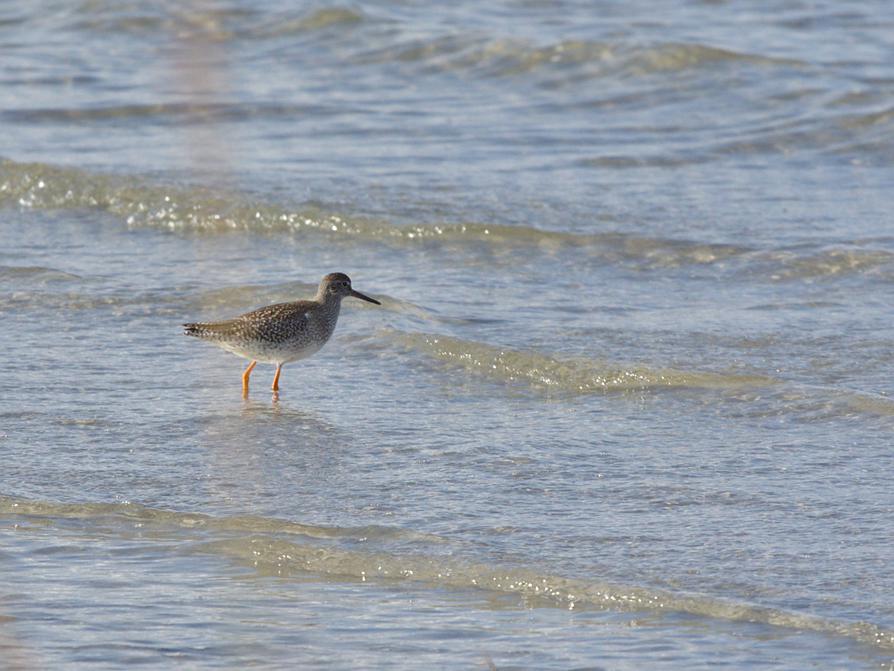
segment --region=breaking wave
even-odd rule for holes
[[[561,359],[537,352],[506,349],[446,336],[392,331],[388,336],[400,345],[425,354],[443,363],[498,382],[524,385],[537,390],[568,394],[583,394],[668,388],[729,389],[735,388],[773,385],[779,381],[766,376],[687,371],[668,369],[655,369],[640,365],[627,365],[590,359]]]
[[[894,649],[894,633],[869,622],[850,622],[702,594],[692,594],[635,585],[625,585],[592,578],[571,578],[520,567],[473,562],[410,550],[397,553],[359,547],[356,541],[374,546],[376,541],[403,540],[427,545],[450,542],[443,538],[395,528],[373,526],[353,528],[324,527],[258,516],[217,517],[206,514],[161,510],[130,503],[55,503],[0,496],[0,516],[13,517],[21,524],[53,525],[59,518],[89,527],[101,525],[104,532],[126,534],[133,529],[150,527],[156,534],[141,534],[149,544],[163,532],[166,546],[179,539],[177,551],[225,557],[263,573],[284,578],[314,576],[329,580],[366,582],[371,580],[419,584],[436,589],[468,590],[520,596],[527,607],[548,607],[596,609],[626,612],[673,612],[720,620],[761,623],[770,626],[804,630],[852,639],[885,650]]]
[[[411,351],[421,353],[450,369],[462,371],[490,382],[523,388],[560,397],[604,393],[668,390],[716,390],[730,393],[712,395],[713,402],[721,403],[726,413],[756,417],[786,415],[794,421],[814,422],[847,417],[875,417],[887,422],[894,414],[894,400],[880,394],[833,386],[798,384],[768,375],[714,372],[660,368],[639,364],[629,364],[586,358],[562,358],[540,352],[515,350],[443,335],[388,330],[381,332],[385,339]]]
[[[870,274],[884,280],[894,279],[894,253],[871,246],[837,246],[825,248],[761,250],[741,245],[634,235],[612,231],[577,233],[511,225],[468,222],[396,225],[380,219],[327,212],[316,206],[285,207],[244,196],[198,187],[168,187],[133,176],[104,175],[75,168],[60,167],[39,163],[23,163],[0,159],[0,205],[42,210],[98,210],[121,219],[128,227],[208,234],[223,234],[234,231],[270,234],[316,235],[346,239],[373,240],[393,245],[408,246],[429,243],[484,245],[497,249],[529,252],[549,256],[573,253],[579,262],[614,263],[647,270],[693,266],[714,266],[769,280],[792,280]]]
[[[357,64],[382,63],[419,64],[430,70],[445,71],[466,71],[486,77],[509,77],[544,71],[578,70],[585,77],[656,74],[709,67],[727,63],[747,63],[764,66],[800,67],[806,65],[799,61],[738,52],[702,44],[668,43],[644,46],[614,42],[567,40],[541,46],[515,38],[477,38],[471,35],[456,34],[421,38],[366,51],[352,59]]]
[[[652,267],[670,267],[688,264],[707,264],[747,252],[746,248],[730,245],[634,236],[613,232],[581,234],[509,225],[474,223],[419,224],[399,226],[371,218],[342,216],[311,207],[293,209],[207,189],[165,187],[134,178],[97,174],[77,169],[2,160],[0,164],[0,204],[37,209],[94,209],[119,217],[129,226],[211,234],[239,231],[274,233],[314,234],[372,239],[399,244],[416,244],[421,241],[440,240],[456,243],[464,242],[538,249],[540,253],[554,254],[564,250],[584,250],[601,259],[639,263]]]

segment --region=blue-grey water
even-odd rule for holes
[[[0,5],[0,666],[11,669],[143,668],[508,669],[890,669],[894,663],[894,387],[894,6],[889,2],[597,2],[514,0],[439,4],[394,0],[342,4],[197,0],[191,3],[42,2]],[[271,396],[272,366],[258,366],[247,401],[239,393],[243,360],[181,335],[180,323],[229,317],[268,303],[308,297],[323,274],[341,270],[383,307],[347,300],[334,339],[314,358],[285,366],[278,399]]]

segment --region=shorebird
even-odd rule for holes
[[[320,350],[330,338],[337,323],[342,299],[351,296],[381,306],[380,302],[353,289],[350,278],[342,273],[332,273],[323,277],[314,299],[269,305],[227,320],[213,322],[184,324],[184,333],[212,343],[223,349],[250,360],[242,376],[243,398],[248,396],[250,374],[258,362],[272,363],[277,365],[271,389],[278,393],[280,374],[284,364],[308,357]]]

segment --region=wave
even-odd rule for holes
[[[314,206],[297,211],[200,188],[187,189],[154,185],[135,178],[122,178],[36,163],[19,163],[4,159],[0,164],[0,205],[15,205],[37,209],[96,209],[122,217],[129,226],[211,233],[232,231],[275,232],[311,232],[405,242],[439,239],[536,246],[546,249],[591,247],[604,248],[622,257],[653,257],[665,254],[672,260],[706,263],[747,251],[737,246],[703,244],[684,241],[632,237],[617,233],[577,234],[515,226],[462,223],[397,226],[373,219],[326,214]]]
[[[754,418],[770,418],[784,416],[809,424],[838,419],[859,418],[864,421],[870,417],[882,419],[888,427],[894,415],[894,399],[879,393],[867,392],[849,388],[818,385],[784,383],[779,385],[777,393],[768,395],[762,404],[760,397],[746,395],[737,399],[744,404],[732,411],[736,415]]]
[[[331,580],[364,582],[370,580],[420,584],[436,589],[476,591],[520,596],[528,607],[549,607],[593,609],[627,612],[673,612],[726,621],[758,623],[848,638],[886,650],[894,649],[894,632],[868,622],[844,621],[703,594],[690,594],[649,587],[605,582],[595,578],[572,578],[541,572],[525,567],[469,562],[450,557],[408,551],[399,553],[371,550],[329,542],[338,539],[372,541],[394,538],[426,543],[449,542],[438,537],[395,528],[381,527],[338,528],[317,526],[258,516],[218,517],[205,514],[161,510],[130,503],[51,503],[0,496],[0,515],[39,518],[41,525],[52,524],[54,519],[76,520],[87,526],[101,523],[105,533],[118,527],[123,534],[137,524],[182,534],[182,551],[224,557],[252,568],[264,575],[274,575],[284,579],[314,575]],[[208,531],[219,533],[222,537],[208,539]]]
[[[777,250],[751,254],[748,259],[749,273],[762,276],[774,281],[786,281],[819,279],[853,275],[863,275],[886,281],[894,281],[894,252],[872,247],[851,247],[837,246],[816,250]]]
[[[395,539],[433,543],[447,542],[439,536],[404,530],[400,528],[371,525],[359,527],[337,527],[301,524],[287,520],[250,515],[241,516],[219,517],[201,513],[187,513],[153,508],[130,502],[110,503],[62,503],[29,500],[0,495],[0,515],[15,515],[94,521],[107,518],[123,525],[148,524],[173,528],[219,532],[272,533],[279,535],[297,535],[319,539]]]
[[[626,612],[673,612],[726,621],[757,623],[844,637],[887,650],[894,649],[894,632],[871,623],[838,621],[817,616],[706,595],[693,595],[660,589],[551,575],[524,568],[468,563],[435,557],[364,552],[316,546],[258,536],[209,542],[195,547],[194,551],[226,556],[265,574],[285,578],[311,573],[332,579],[360,581],[377,580],[420,583],[440,589],[479,590],[494,593],[519,595],[528,607],[586,608]]]
[[[406,245],[435,240],[457,243],[464,242],[506,247],[536,248],[540,253],[555,254],[569,250],[582,250],[599,259],[635,262],[651,267],[671,267],[689,264],[708,264],[750,251],[742,246],[626,235],[614,232],[582,234],[517,226],[468,222],[419,224],[398,226],[376,219],[327,213],[314,206],[292,209],[210,189],[167,187],[138,178],[98,174],[74,168],[59,167],[38,163],[21,163],[5,159],[0,162],[0,204],[37,209],[90,209],[103,211],[120,218],[129,226],[211,234],[238,231],[265,233],[294,233],[361,238]]]
[[[32,284],[37,283],[44,283],[52,281],[65,281],[82,279],[80,276],[70,273],[52,268],[37,266],[10,266],[0,265],[0,282],[6,281],[25,280]]]
[[[365,21],[364,13],[345,7],[329,7],[297,13],[292,11],[275,13],[274,19],[270,14],[239,7],[207,7],[201,9],[191,5],[184,9],[178,9],[176,5],[156,7],[140,2],[117,2],[111,3],[91,2],[82,4],[70,16],[74,29],[100,33],[175,36],[182,40],[197,38],[207,41],[225,42],[295,36],[336,28],[345,28]]]
[[[759,417],[788,416],[794,421],[814,422],[857,417],[874,417],[887,424],[894,415],[894,399],[880,394],[841,387],[795,383],[767,375],[712,372],[659,368],[584,358],[561,358],[531,350],[514,350],[442,335],[385,330],[380,333],[386,340],[414,352],[422,353],[448,368],[461,371],[490,382],[560,397],[605,393],[618,393],[666,390],[715,390],[729,393],[711,396],[712,402],[723,404],[723,412],[738,416]]]
[[[644,73],[672,71],[696,68],[731,62],[746,63],[769,66],[806,67],[807,63],[795,59],[769,56],[735,51],[704,44],[690,43],[664,43],[633,52],[632,62],[638,66]]]
[[[293,119],[297,116],[325,116],[331,118],[345,113],[344,107],[320,104],[285,104],[276,102],[230,103],[171,103],[104,105],[72,108],[58,107],[18,109],[0,112],[0,118],[11,123],[35,124],[72,123],[105,123],[133,119],[146,120],[150,122],[180,126],[194,124],[223,123],[280,119]]]
[[[830,246],[818,250],[809,248],[762,250],[742,245],[634,235],[610,231],[578,233],[522,226],[471,222],[396,225],[376,218],[335,214],[312,205],[290,208],[254,199],[248,196],[199,187],[167,187],[136,176],[105,175],[79,169],[1,159],[0,164],[0,205],[42,210],[98,210],[119,218],[128,227],[208,234],[223,234],[235,231],[269,234],[317,235],[337,239],[358,239],[400,246],[411,246],[439,241],[445,244],[485,245],[507,251],[519,251],[551,257],[574,253],[578,262],[623,264],[646,270],[696,266],[720,266],[750,276],[779,281],[866,274],[885,280],[894,280],[894,254],[871,245]]]
[[[739,52],[704,44],[671,42],[651,45],[637,45],[614,42],[583,40],[565,40],[546,45],[538,45],[512,38],[478,38],[461,34],[422,38],[380,48],[371,49],[351,59],[356,64],[400,63],[421,65],[429,70],[453,72],[466,71],[486,77],[511,77],[541,72],[576,70],[586,77],[662,74],[667,72],[706,68],[728,63],[745,63],[763,66],[801,67],[807,65],[800,61]]]
[[[350,28],[367,20],[366,15],[354,9],[336,6],[318,9],[301,15],[297,17],[279,17],[274,21],[268,23],[261,27],[252,28],[245,36],[252,38],[263,39],[290,36],[303,33],[328,30],[335,28]]]
[[[630,155],[609,154],[579,159],[575,164],[585,168],[599,168],[616,170],[644,168],[672,168],[724,161],[732,157],[747,157],[778,154],[789,156],[799,152],[824,154],[834,158],[846,157],[849,162],[857,165],[894,157],[894,143],[890,142],[894,126],[894,112],[870,110],[848,114],[818,112],[812,115],[780,122],[767,119],[740,130],[732,128],[720,135],[711,129],[692,128],[692,135],[698,137],[684,147],[662,153],[632,150]],[[806,90],[802,93],[807,100],[811,97],[810,91]]]
[[[603,392],[617,392],[667,388],[726,389],[776,385],[779,381],[768,376],[657,369],[639,365],[626,365],[590,359],[576,358],[561,359],[537,352],[506,349],[447,336],[391,331],[385,335],[400,345],[422,353],[448,365],[497,382],[524,385],[536,390],[564,394],[589,394]]]
[[[264,12],[244,7],[210,7],[186,11],[171,7],[148,6],[131,0],[123,3],[83,3],[68,15],[72,29],[90,32],[174,37],[185,42],[195,39],[217,43],[309,37],[328,41],[345,41],[362,49],[348,61],[357,64],[388,63],[416,64],[435,71],[468,71],[489,76],[513,76],[547,69],[594,66],[613,73],[619,70],[634,74],[660,73],[706,67],[727,63],[751,63],[761,65],[802,66],[803,62],[792,59],[741,52],[696,42],[674,42],[643,44],[608,41],[567,39],[548,44],[539,44],[494,32],[487,35],[461,28],[445,33],[442,29],[420,38],[407,39],[411,27],[386,10],[338,5],[311,9]],[[363,40],[356,40],[358,28],[369,28]],[[362,45],[378,43],[385,45],[365,49]]]

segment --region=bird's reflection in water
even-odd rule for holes
[[[286,422],[291,428],[310,429],[321,435],[333,434],[337,432],[336,428],[317,414],[294,407],[288,400],[281,400],[278,392],[272,392],[268,400],[263,400],[251,398],[243,398],[241,407],[240,416],[243,421],[247,421],[250,425],[255,422],[261,422],[268,426],[272,422],[276,425]]]
[[[236,507],[242,512],[249,510],[257,512],[278,500],[281,504],[285,495],[297,501],[303,495],[311,496],[330,481],[337,482],[342,476],[341,444],[349,440],[342,431],[317,414],[294,407],[290,402],[268,397],[264,400],[245,399],[238,410],[207,415],[201,439],[208,464],[208,493],[220,502]],[[285,512],[278,508],[279,515]]]

